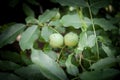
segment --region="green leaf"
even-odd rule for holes
[[[100,71],[102,70],[98,70],[89,72],[88,71],[84,72],[80,75],[81,80],[114,80],[114,78],[118,75],[120,75],[120,71],[119,71],[115,69],[103,69],[105,70]]]
[[[109,57],[113,57],[114,55],[113,51],[107,46],[103,44],[102,43],[102,48],[107,55]]]
[[[43,26],[41,32],[41,36],[47,43],[49,41],[49,37],[53,32],[52,28],[51,30],[50,27],[46,26],[44,28]]]
[[[118,17],[112,17],[114,18],[110,18],[110,22],[113,24],[119,23],[120,22],[120,18]],[[118,13],[119,14],[120,16],[120,13]]]
[[[28,49],[32,48],[35,41],[39,36],[40,32],[37,25],[32,25],[31,27],[27,28],[27,30],[22,33],[21,38],[19,44],[22,50],[25,51],[23,50]]]
[[[5,72],[0,72],[0,80],[24,80],[19,77],[11,73]]]
[[[78,14],[66,14],[68,15],[64,15],[60,21],[63,25],[65,27],[70,27],[71,26],[75,28],[76,29],[77,29],[81,28],[81,24],[80,19]]]
[[[38,3],[37,0],[26,0],[27,2],[33,5],[39,5],[39,1]]]
[[[96,38],[96,36],[94,35],[90,35],[87,40],[87,46],[91,48],[94,46],[95,46]]]
[[[47,50],[49,51],[45,51],[46,54],[54,60],[57,60],[58,58],[57,54],[59,54],[51,50]]]
[[[28,7],[28,5],[24,3],[23,6],[23,10],[26,16],[30,16],[35,17],[35,13],[34,12],[30,7],[29,5]]]
[[[21,77],[26,80],[47,80],[42,74],[40,71],[38,66],[34,64],[24,67],[22,67],[16,70],[15,69],[15,73]]]
[[[101,35],[103,36],[98,36],[99,41],[106,44],[111,44],[112,40],[111,42],[111,38],[110,40],[108,35],[104,36],[106,35]],[[101,34],[103,32],[102,30]]]
[[[83,23],[78,14],[66,14],[68,15],[64,15],[60,21],[63,25],[65,27],[70,27],[71,26],[75,28],[76,29],[78,29],[82,27]],[[87,26],[87,27],[91,25],[91,20],[89,18],[85,17],[83,20],[84,22]]]
[[[20,0],[10,0],[9,5],[9,6],[14,7],[17,5],[18,5],[18,4]]]
[[[107,57],[103,59],[101,59],[95,63],[94,63],[89,67],[92,69],[93,69],[97,70],[106,68],[114,66],[117,61],[117,59],[113,57]]]
[[[54,80],[68,80],[66,75],[60,66],[51,58],[43,52],[40,50],[36,50],[32,49],[32,53],[31,56],[32,62],[39,66],[39,68],[42,74],[49,79]]]
[[[17,23],[15,22],[11,22],[0,26],[0,34],[9,28],[11,28],[9,27],[13,25]]]
[[[0,70],[5,71],[11,70],[15,70],[21,67],[20,66],[20,65],[17,64],[13,62],[9,61],[1,61],[0,59]]]
[[[91,48],[95,46],[96,36],[92,34],[88,36],[87,33],[88,32],[81,32],[80,35],[79,43],[78,44],[78,49],[77,47],[78,51],[83,51],[85,49],[83,48],[90,47]]]
[[[87,33],[85,32],[81,32],[80,35],[79,43],[78,44],[78,48],[76,49],[83,51],[84,49],[87,45]]]
[[[65,29],[61,23],[60,20],[55,20],[57,21],[52,21],[48,24],[51,26],[55,26],[54,27],[57,31],[61,33],[65,33]]]
[[[0,48],[7,44],[10,44],[14,42],[15,41],[17,36],[22,32],[23,32],[24,28],[25,30],[25,25],[23,24],[18,24],[20,23],[16,24],[15,24],[11,26],[8,28],[7,27],[7,31],[6,29],[0,36]]]
[[[91,21],[88,17],[84,17],[84,19],[83,19],[87,26],[87,27],[91,26],[92,22]]]
[[[27,65],[33,64],[32,63],[32,62],[29,57],[27,53],[28,52],[21,52],[21,55],[20,56],[23,62]]]
[[[93,13],[96,14],[98,13],[99,9],[105,7],[110,4],[111,0],[98,0],[100,1],[96,0],[90,0],[90,6]]]
[[[112,1],[110,0],[99,0],[101,1],[94,0],[90,0],[90,6],[93,7],[97,8],[98,9],[106,6],[110,4],[109,3]]]
[[[59,10],[55,8],[52,10],[46,10],[43,14],[38,17],[39,23],[43,23],[48,22],[54,17],[55,17],[58,11]]]
[[[18,53],[9,51],[0,51],[0,58],[5,60],[10,61],[17,63],[22,64],[24,63],[21,58],[21,57]]]
[[[59,27],[63,25],[60,23],[60,20],[54,20],[56,21],[52,21],[48,24],[51,26],[55,26],[54,27],[58,26]]]
[[[103,18],[98,18],[100,19],[95,18],[94,20],[94,24],[98,25],[106,31],[109,31],[107,30],[111,31],[112,29],[116,29],[116,25],[115,27],[111,22],[106,20]]]
[[[56,30],[60,33],[65,33],[66,30],[65,29],[63,26],[56,26],[55,29]]]
[[[27,24],[38,24],[39,21],[35,18],[31,16],[30,16],[25,19],[25,20]]]
[[[68,6],[81,7],[86,7],[87,5],[87,3],[83,0],[51,0],[58,3],[59,3],[63,6]]]
[[[67,70],[68,73],[75,76],[79,73],[79,71],[77,67],[78,66],[73,65],[71,61],[72,61],[72,58],[74,54],[70,54],[67,59],[65,63]]]

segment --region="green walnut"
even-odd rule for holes
[[[53,33],[55,34],[51,34],[49,38],[49,43],[51,47],[56,48],[61,48],[64,42],[63,41],[63,36],[62,35],[58,33]]]
[[[64,37],[64,42],[66,46],[71,47],[76,46],[78,42],[78,35],[77,34],[73,32],[71,32],[67,33]]]

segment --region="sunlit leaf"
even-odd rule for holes
[[[68,15],[64,15],[60,21],[64,26],[64,27],[68,27],[72,26],[77,29],[81,27],[81,24],[80,19],[78,15],[79,14],[66,14]]]
[[[70,54],[67,59],[65,63],[66,64],[67,72],[70,74],[75,76],[76,75],[80,72],[79,71],[77,67],[78,66],[73,65],[71,61],[72,61],[73,54]]]
[[[80,35],[80,37],[78,45],[78,49],[82,51],[84,50],[84,49],[87,45],[87,33],[85,32],[81,32]]]
[[[88,71],[84,72],[80,75],[81,80],[114,80],[114,78],[118,75],[120,75],[120,71],[119,71],[115,69],[106,69],[102,70],[98,70],[89,72]]]
[[[117,61],[117,59],[113,57],[107,57],[103,59],[101,59],[95,63],[90,66],[91,69],[96,69],[94,70],[102,69],[114,66]]]
[[[91,48],[95,45],[96,40],[96,36],[94,35],[90,35],[87,40],[87,46]]]
[[[78,14],[66,14],[68,15],[64,15],[60,21],[63,25],[65,27],[70,27],[71,26],[75,28],[76,29],[78,29],[82,27],[83,23],[84,22],[87,26],[87,27],[91,25],[91,20],[90,19],[86,17],[82,20],[80,18]]]
[[[51,58],[43,52],[40,50],[38,50],[32,49],[32,53],[31,56],[32,62],[39,66],[39,68],[42,74],[49,79],[54,80],[68,80],[65,73],[64,72],[60,66]]]
[[[54,51],[50,50],[46,50],[45,53],[54,60],[57,60],[58,56],[56,55],[59,54]]]
[[[16,24],[15,24],[11,26],[8,28],[6,28],[8,29],[3,32],[2,33],[0,36],[0,48],[7,44],[9,44],[13,43],[16,39],[17,36],[22,32],[23,32],[24,28],[25,30],[25,25],[23,24],[18,24],[20,23]]]
[[[52,28],[51,30],[50,27],[46,26],[42,28],[41,32],[41,36],[47,43],[49,41],[49,37],[53,32]]]
[[[55,28],[58,32],[63,33],[65,33],[65,28],[62,26],[56,26]]]
[[[92,24],[91,20],[87,17],[83,17],[85,18],[83,19],[87,26],[88,27]]]
[[[43,14],[38,17],[39,23],[43,23],[48,22],[57,14],[58,10],[59,9],[54,8],[53,10],[46,10]]]
[[[63,26],[60,22],[60,20],[55,20],[57,21],[52,21],[48,24],[51,26],[55,26],[54,27],[57,31],[61,33],[65,33],[65,28]]]
[[[52,21],[48,24],[51,26],[56,26],[54,27],[58,26],[62,26],[62,23],[61,25],[60,20],[54,20],[56,21]]]
[[[38,20],[35,18],[31,16],[30,16],[25,19],[25,20],[27,24],[38,24]]]
[[[25,51],[23,50],[28,49],[32,48],[35,41],[39,36],[40,34],[40,32],[37,25],[32,25],[31,27],[27,28],[27,30],[26,31],[22,33],[21,38],[19,44],[22,50]]]

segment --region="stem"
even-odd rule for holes
[[[84,60],[90,62],[95,62],[97,61],[90,60],[86,58],[81,58]]]
[[[63,46],[60,52],[60,54],[57,60],[57,63],[59,61],[62,55],[62,52],[65,47],[66,46]]]
[[[51,27],[48,27],[57,33],[59,33],[57,30]]]
[[[92,64],[92,62],[90,60],[89,63],[90,67]],[[92,71],[91,67],[90,70],[91,71]]]
[[[79,8],[77,8],[77,11],[80,19],[82,23],[82,29],[81,27],[82,31],[86,31],[87,30],[87,26],[83,19],[82,9],[82,7],[80,12]]]
[[[87,70],[83,67],[82,63],[82,59],[83,55],[81,53],[80,55],[80,65],[83,71],[85,71]]]
[[[89,12],[92,23],[92,25],[95,37],[96,37],[95,43],[96,43],[97,50],[97,54],[96,55],[99,60],[99,48],[97,38],[95,27],[92,14],[89,4],[87,2],[88,6]]]

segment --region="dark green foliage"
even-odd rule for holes
[[[120,75],[120,46],[120,8],[117,8],[120,6],[120,2],[116,0],[54,0],[46,1],[45,4],[50,4],[46,2],[49,2],[60,6],[59,7],[53,6],[53,8],[48,8],[44,10],[44,6],[36,0],[25,0],[22,4],[23,11],[26,16],[24,23],[13,23],[2,25],[0,27],[0,72],[0,80],[113,80],[117,79],[118,75]],[[64,39],[66,34],[71,32],[75,32],[78,39],[76,45],[72,46],[66,46]],[[60,39],[64,41],[60,47],[51,47],[50,42],[50,35],[56,33],[54,34],[59,34],[64,37]],[[14,8],[22,1],[19,0],[12,0],[8,1],[9,5]],[[10,46],[16,42],[18,50],[10,51],[10,49],[3,49],[7,47],[5,46]],[[33,5],[40,7],[40,12],[36,12],[32,6]],[[67,40],[72,41],[72,37]],[[37,15],[36,13],[42,13]],[[20,39],[17,37],[20,36]],[[54,42],[51,43],[54,44]]]

